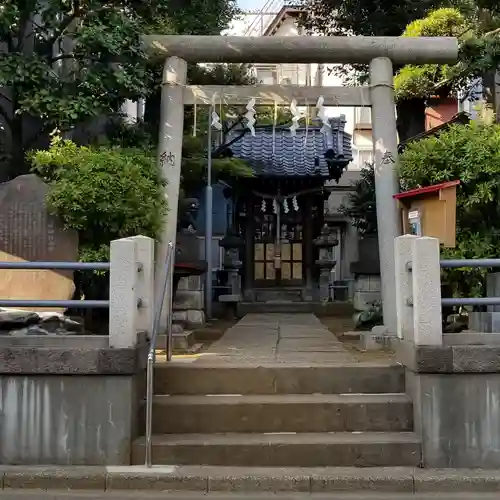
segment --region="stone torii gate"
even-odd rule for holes
[[[214,93],[224,97],[227,104],[247,104],[251,96],[259,96],[258,105],[289,104],[294,98],[299,106],[310,105],[323,95],[325,106],[371,106],[375,165],[376,199],[384,324],[390,334],[396,334],[396,298],[394,252],[394,238],[401,234],[401,220],[393,195],[399,191],[397,172],[397,137],[393,77],[393,64],[454,64],[458,57],[458,43],[455,38],[439,37],[245,37],[223,36],[152,36],[144,36],[144,42],[150,57],[164,61],[162,87],[158,163],[168,183],[165,193],[169,203],[169,210],[163,235],[157,254],[157,283],[163,283],[167,243],[171,241],[175,243],[181,160],[184,111],[184,104],[211,104]],[[366,87],[312,87],[265,85],[224,87],[212,86],[186,86],[187,62],[228,63],[308,64],[313,63],[365,63],[370,65],[370,85]]]

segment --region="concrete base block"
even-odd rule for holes
[[[203,276],[190,276],[189,277],[181,278],[178,285],[178,291],[189,290],[193,291],[199,290],[203,290]]]
[[[500,469],[500,417],[497,403],[500,399],[500,373],[424,374],[407,371],[406,385],[409,394],[413,401],[415,429],[422,441],[424,467],[429,468],[441,467],[483,469]]]
[[[194,290],[178,290],[175,296],[174,310],[199,310],[203,309],[203,304],[204,300],[203,296],[203,292]]]
[[[367,351],[374,351],[386,349],[393,349],[393,345],[395,337],[388,334],[386,330],[382,332],[379,331],[378,327],[374,327],[372,331],[366,332],[360,332],[360,349]]]
[[[184,325],[189,328],[202,328],[205,324],[205,315],[203,310],[181,310],[179,311],[174,311],[173,316],[173,321],[180,323]]]
[[[379,302],[381,299],[381,295],[380,291],[367,292],[363,291],[356,291],[354,295],[353,301],[353,305],[355,310],[360,311],[369,310],[374,302]]]
[[[195,336],[193,331],[185,330],[181,333],[176,333],[172,335],[173,345],[173,349],[178,350],[187,351],[194,345],[195,341]]]
[[[139,401],[142,396],[138,390],[138,380],[132,376],[60,376],[54,374],[46,376],[28,375],[18,375],[0,376],[0,406],[2,410],[2,424],[0,428],[0,464],[51,465],[107,465],[130,464],[130,445],[135,436]]]

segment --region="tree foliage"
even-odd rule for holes
[[[473,122],[468,125],[455,125],[435,136],[408,144],[400,158],[400,173],[403,190],[459,179],[461,184],[457,191],[457,245],[455,249],[446,249],[445,255],[451,258],[497,258],[500,244],[500,125],[490,125],[483,123]],[[477,270],[451,270],[445,275],[456,293],[466,296],[471,293],[482,294],[482,273]]]
[[[400,36],[408,24],[425,16],[430,10],[449,4],[448,0],[350,0],[302,0],[303,13],[300,18],[300,22],[308,32],[328,36],[360,35],[365,36]],[[342,76],[346,83],[353,84],[364,83],[368,78],[366,65],[354,64],[334,66],[332,70]]]
[[[360,171],[360,178],[353,183],[352,190],[348,195],[347,205],[342,204],[339,208],[340,213],[350,218],[352,224],[358,231],[359,235],[372,235],[377,233],[376,198],[374,164],[365,164]]]
[[[399,36],[410,22],[423,17],[427,12],[443,4],[443,0],[405,0],[401,1],[393,0],[305,0],[301,3],[304,8],[304,14],[302,20],[303,25],[311,32],[317,32],[328,36],[345,35],[384,36]]]
[[[446,65],[427,64],[423,65],[406,65],[397,74],[394,81],[397,100],[416,98],[430,98],[438,94],[447,97],[457,84],[453,77],[457,74],[457,65]],[[473,33],[470,23],[461,12],[453,8],[442,8],[431,12],[425,18],[414,21],[407,26],[402,36],[407,37],[434,37],[438,36],[471,37]],[[444,81],[448,83],[437,88],[437,85]]]
[[[66,227],[79,231],[80,258],[89,261],[109,259],[109,245],[112,240],[142,234],[154,238],[158,236],[167,207],[163,192],[164,183],[159,174],[154,156],[145,150],[134,148],[77,146],[74,142],[56,137],[48,150],[33,151],[28,155],[34,170],[50,187],[47,201],[52,211],[60,217]]]
[[[23,163],[25,152],[34,146],[40,138],[55,129],[67,131],[94,118],[115,113],[125,99],[136,99],[147,96],[153,91],[157,68],[148,64],[140,38],[143,33],[185,33],[208,34],[218,33],[226,27],[237,11],[234,0],[195,0],[188,2],[172,0],[159,0],[148,2],[122,0],[3,0],[0,10],[0,43],[7,49],[0,53],[0,118],[8,130],[12,156],[11,170],[6,176],[15,175]]]

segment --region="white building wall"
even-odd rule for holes
[[[314,64],[291,65],[287,64],[279,65],[265,65],[257,64],[255,68],[258,80],[264,84],[320,85],[327,87],[334,86],[342,86],[342,79],[333,71],[328,71],[333,65],[327,68],[322,65]],[[349,170],[359,170],[366,161],[371,161],[372,155],[372,143],[371,137],[367,145],[364,139],[362,145],[356,143],[355,123],[361,120],[371,122],[369,107],[365,109],[339,106],[339,107],[327,107],[327,116],[332,117],[344,115],[346,119],[345,131],[353,137],[353,151],[354,159],[349,166]],[[299,36],[301,33],[295,18],[290,17],[284,20],[273,36]],[[283,81],[286,77],[290,81]],[[311,103],[312,108],[316,103]],[[369,116],[367,121],[365,115]]]

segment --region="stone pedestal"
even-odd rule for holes
[[[381,301],[381,281],[379,275],[358,275],[355,280],[355,288],[353,304],[356,311],[365,311],[370,309],[373,303]]]
[[[415,431],[422,441],[423,463],[424,468],[459,468],[498,469],[500,465],[500,420],[497,402],[500,400],[500,345],[479,345],[483,336],[488,343],[488,335],[470,334],[469,339],[474,345],[451,345],[453,334],[445,346],[418,346],[409,341],[397,341],[397,359],[406,369],[406,389],[413,402]],[[462,338],[463,334],[456,334]]]
[[[0,345],[0,389],[2,408],[0,431],[0,465],[76,465],[80,466],[131,465],[131,444],[138,434],[139,417],[145,394],[145,367],[149,346],[145,335],[139,335],[135,348],[109,348],[109,336],[61,335],[6,337]]]
[[[181,278],[179,283],[173,307],[174,311],[173,318],[174,322],[179,322],[190,328],[202,328],[205,324],[205,316],[203,308],[203,281],[202,276],[189,276],[191,277]]]
[[[330,232],[328,225],[326,223],[322,229],[320,236],[314,240],[314,244],[319,250],[319,257],[315,263],[319,270],[320,275],[319,280],[319,300],[325,302],[330,300],[330,292],[331,272],[337,263],[333,258],[332,248],[338,246],[339,242]]]

